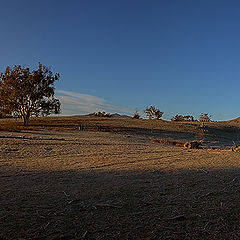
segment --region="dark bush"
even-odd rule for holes
[[[105,113],[104,111],[100,112],[100,111],[97,113],[94,112],[89,114],[89,116],[102,117],[106,117],[110,118],[111,116],[111,114],[109,113]]]

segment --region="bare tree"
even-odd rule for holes
[[[15,65],[12,70],[9,66],[6,68],[5,72],[0,74],[0,109],[3,114],[8,114],[17,116],[23,118],[25,126],[29,125],[29,120],[31,116],[45,116],[49,115],[53,113],[56,114],[60,113],[60,101],[54,97],[54,84],[59,78],[59,74],[53,75],[49,68],[46,67],[39,63],[38,69],[32,71],[28,68],[24,68],[20,65]]]

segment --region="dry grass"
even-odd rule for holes
[[[22,131],[21,130],[21,128],[19,124],[19,120],[17,119],[0,119],[0,131],[16,132]]]
[[[0,132],[0,181],[1,189],[0,236],[9,239],[133,239],[240,239],[239,222],[240,209],[239,192],[240,156],[238,152],[232,152],[225,150],[186,150],[175,146],[152,143],[150,137],[157,137],[169,139],[187,140],[196,139],[201,134],[201,138],[211,141],[218,137],[218,144],[230,143],[231,138],[236,137],[238,133],[237,125],[233,134],[225,131],[226,125],[219,123],[207,125],[205,133],[197,124],[189,125],[181,122],[182,126],[160,121],[134,120],[90,119],[84,118],[33,119],[30,127],[19,132]],[[104,132],[89,128],[90,131],[77,131],[79,123],[93,127],[98,124],[105,127]],[[105,130],[111,130],[115,128],[114,134]]]
[[[184,147],[184,142],[177,141],[173,140],[161,139],[156,138],[152,138],[151,141],[154,143],[161,143],[167,145],[172,145],[182,147]]]

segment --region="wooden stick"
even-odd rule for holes
[[[119,206],[108,204],[96,204],[92,207],[109,207],[121,209],[122,207],[123,206]]]
[[[71,196],[67,194],[66,193],[64,190],[63,192],[66,197],[67,197]]]
[[[82,239],[84,239],[86,236],[88,232],[89,231],[84,231],[86,232],[82,235]]]
[[[177,215],[179,216],[175,216],[170,218],[168,218],[161,219],[159,220],[166,221],[170,220],[175,221],[173,220],[177,221],[181,221],[186,220],[186,216],[182,215]]]
[[[210,172],[204,169],[199,169],[202,171],[207,174]]]

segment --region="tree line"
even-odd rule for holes
[[[199,120],[194,118],[192,115],[180,115],[178,114],[171,118],[171,121],[176,121],[183,122],[187,121],[191,122],[195,121],[206,122],[211,122],[211,116],[207,113],[202,113],[199,118]],[[155,107],[153,106],[149,106],[151,107],[147,107],[144,111],[145,115],[150,119],[161,120],[164,113]],[[89,116],[96,117],[100,117],[111,118],[111,114],[103,111],[98,111],[100,112],[94,112],[87,115]],[[141,117],[138,110],[136,110],[133,115],[132,118],[135,119],[140,119]]]
[[[60,77],[59,73],[53,74],[49,68],[39,63],[37,69],[31,71],[28,67],[24,67],[20,65],[15,65],[13,68],[7,67],[4,73],[0,73],[0,117],[18,117],[22,118],[25,126],[29,125],[29,120],[31,116],[46,116],[52,114],[59,114],[61,105],[60,101],[54,97],[55,83]],[[146,108],[144,112],[149,119],[161,120],[164,113],[154,106],[151,106]],[[197,121],[192,115],[175,115],[170,121]],[[200,115],[199,121],[204,122],[211,122],[210,114],[204,113]],[[89,114],[91,115],[101,117],[110,117],[110,114],[103,112]],[[139,119],[140,117],[139,112],[136,110],[132,118]]]
[[[202,113],[199,118],[199,120],[195,119],[192,115],[182,115],[178,114],[171,118],[171,121],[182,121],[180,122],[188,121],[194,121],[207,122],[211,122],[211,116],[207,113]],[[145,115],[150,119],[154,119],[158,120],[162,119],[164,112],[160,111],[160,109],[159,109],[154,106],[149,106],[151,107],[146,107],[146,109],[144,111]],[[133,116],[134,119],[140,119],[140,115],[138,111],[139,110],[136,110]]]

